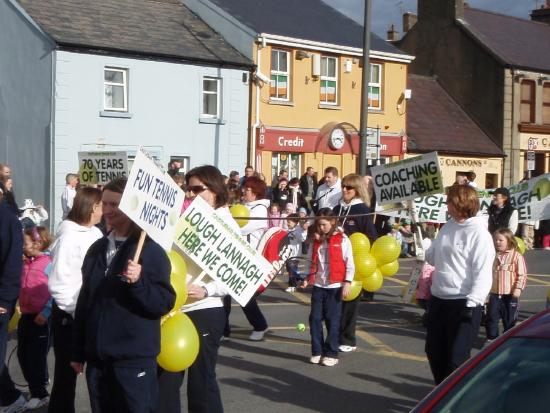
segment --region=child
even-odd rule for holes
[[[414,255],[411,254],[414,247],[414,238],[410,222],[404,220],[402,228],[398,231],[400,231],[402,238],[402,245],[401,258],[410,258]]]
[[[18,344],[17,355],[24,377],[28,384],[31,398],[26,405],[26,409],[37,409],[48,404],[49,396],[46,386],[48,382],[47,355],[49,348],[49,321],[52,301],[48,289],[48,278],[52,266],[50,256],[46,251],[52,240],[47,230],[43,227],[34,227],[24,231],[24,259],[19,300],[21,315],[17,329]]]
[[[302,242],[302,253],[307,255],[308,251],[308,244],[306,241],[308,229],[310,225],[310,220],[303,219],[308,216],[307,208],[301,207],[298,210],[298,214],[301,219],[300,221],[300,225],[305,234],[304,242]]]
[[[342,297],[347,297],[350,293],[350,283],[352,282],[355,270],[352,252],[351,243],[346,235],[339,231],[337,217],[330,208],[323,208],[317,212],[319,216],[328,217],[317,220],[311,255],[313,275],[309,278],[309,283],[313,284],[311,303],[311,310],[309,318],[312,344],[312,355],[309,361],[314,364],[320,363],[325,366],[333,366],[338,364],[339,335],[342,304]],[[327,338],[323,338],[323,320],[327,327]],[[303,287],[307,286],[308,282],[304,282]]]
[[[280,208],[279,204],[275,203],[274,203],[270,205],[269,217],[269,228],[276,227],[282,227],[283,225],[282,219],[278,219],[281,217]]]
[[[514,326],[516,320],[519,298],[526,285],[527,277],[527,272],[524,258],[517,250],[517,245],[512,232],[508,228],[495,230],[493,236],[497,254],[493,268],[493,282],[489,298],[486,331],[487,329],[487,339],[492,340],[498,337],[499,333],[499,322],[501,318],[505,332]]]
[[[304,231],[302,226],[300,226],[300,221],[298,213],[289,214],[286,220],[288,229],[288,235],[289,245],[292,249],[291,257],[295,257],[300,255],[301,245],[306,240],[307,232],[308,231]],[[289,287],[284,291],[289,292],[294,292],[297,285],[296,279],[292,277],[289,270]]]
[[[286,217],[287,217],[291,214],[296,212],[296,209],[294,205],[290,203],[288,203],[285,207],[284,211],[280,214],[281,218],[286,218],[281,220],[282,222],[282,228],[286,230],[288,230],[287,222]]]

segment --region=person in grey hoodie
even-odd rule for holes
[[[52,269],[48,283],[48,288],[54,301],[52,312],[52,331],[55,360],[54,378],[48,412],[75,412],[74,406],[76,379],[76,374],[70,364],[72,351],[73,319],[78,297],[82,283],[82,273],[81,269],[85,255],[92,244],[103,236],[102,232],[95,226],[100,222],[102,214],[101,190],[95,188],[87,187],[79,191],[74,200],[73,206],[66,219],[60,224],[56,233],[56,239],[51,247]]]
[[[483,306],[492,286],[492,270],[495,254],[492,237],[488,231],[485,220],[477,215],[480,206],[476,191],[471,187],[463,185],[455,185],[450,188],[447,197],[448,211],[451,218],[443,227],[426,253],[426,261],[436,268],[432,276],[431,296],[428,307],[426,346],[425,347],[431,370],[436,384],[440,383],[459,366],[470,357],[473,340],[476,336],[480,325]]]

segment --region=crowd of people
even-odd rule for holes
[[[127,181],[121,177],[100,188],[78,186],[78,174],[68,174],[61,200],[63,220],[52,237],[43,223],[49,218],[43,206],[35,206],[29,198],[20,209],[13,194],[10,166],[0,163],[0,358],[5,361],[9,322],[18,302],[21,315],[17,329],[18,359],[30,393],[29,400],[14,386],[5,363],[0,374],[0,400],[5,412],[10,413],[47,406],[50,412],[75,412],[76,376],[85,372],[93,412],[180,412],[180,389],[187,373],[187,403],[190,412],[223,412],[223,406],[215,371],[220,344],[231,336],[231,299],[225,286],[209,276],[188,280],[188,299],[179,310],[188,315],[198,330],[200,343],[197,359],[187,371],[175,373],[162,369],[155,360],[160,350],[160,319],[173,308],[176,294],[170,283],[170,261],[160,246],[148,238],[140,255],[135,255],[141,231],[118,207]],[[213,166],[199,166],[181,175],[179,165],[169,164],[169,173],[186,194],[182,212],[197,195],[203,199],[255,248],[259,248],[263,234],[271,227],[279,227],[288,232],[294,255],[309,255],[312,265],[312,277],[301,283],[291,280],[287,292],[312,285],[310,314],[311,362],[329,367],[338,365],[338,353],[357,350],[356,329],[360,301],[373,299],[366,293],[348,301],[355,268],[349,236],[360,231],[372,241],[388,233],[401,241],[403,258],[415,254],[417,228],[411,222],[374,214],[376,202],[372,178],[351,173],[341,178],[337,168],[327,166],[319,182],[313,167],[308,167],[302,177],[290,177],[283,169],[269,186],[263,176],[247,165],[242,176],[235,170],[226,176]],[[488,341],[498,337],[500,319],[507,331],[517,320],[518,300],[526,284],[526,266],[514,236],[518,232],[517,211],[509,204],[510,194],[506,188],[497,188],[487,221],[479,215],[479,202],[472,176],[448,189],[447,206],[451,219],[444,225],[423,224],[421,233],[426,239],[426,261],[416,297],[426,310],[426,351],[435,382],[439,383],[468,358],[484,314]],[[259,306],[257,294],[242,309],[252,329],[249,340],[262,341],[270,326]],[[234,203],[244,204],[254,219],[239,228],[228,209]],[[53,384],[49,395],[47,356],[52,342],[55,358]],[[189,274],[199,274],[193,262],[187,261]]]

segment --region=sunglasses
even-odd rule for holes
[[[203,185],[194,185],[192,186],[187,186],[186,189],[187,192],[192,192],[195,194],[199,194],[208,189],[209,188]]]
[[[349,185],[342,185],[342,189],[344,189],[348,190],[348,191],[356,189],[353,186]]]

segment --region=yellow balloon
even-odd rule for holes
[[[236,204],[232,206],[231,205],[230,210],[231,214],[239,226],[239,227],[243,227],[248,223],[248,219],[247,219],[250,215],[250,213],[247,207],[241,204]],[[239,218],[234,218],[236,217],[241,217]]]
[[[187,267],[185,261],[180,253],[173,249],[167,253],[167,254],[171,264],[171,273],[179,275],[185,279],[187,275]]]
[[[343,298],[343,301],[351,301],[357,298],[361,292],[362,288],[362,282],[360,281],[353,281],[350,286],[351,287],[350,291],[350,295],[347,297]]]
[[[395,260],[399,257],[401,250],[401,246],[397,243],[395,238],[391,236],[387,235],[379,238],[375,241],[371,249],[371,253],[375,258],[379,266],[389,263]]]
[[[8,327],[8,333],[12,333],[11,332],[16,330],[18,326],[18,323],[21,317],[21,313],[19,305],[16,305],[14,312],[9,322]]]
[[[387,277],[395,275],[398,271],[399,269],[399,265],[398,260],[396,260],[378,267],[383,276],[387,276]]]
[[[176,299],[175,304],[171,311],[179,310],[182,305],[187,301],[188,294],[187,289],[186,279],[186,275],[177,274],[173,272],[170,275],[170,282],[176,293]]]
[[[369,292],[374,292],[381,288],[381,287],[383,283],[383,278],[382,274],[379,269],[376,269],[374,273],[368,277],[364,278],[362,282],[362,285],[363,289]]]
[[[177,372],[185,370],[193,364],[198,354],[200,340],[196,329],[190,318],[185,314],[177,311],[173,316],[166,319],[161,326],[161,351],[157,358],[158,364],[165,370],[172,372]]]
[[[523,255],[524,254],[526,250],[526,246],[523,240],[524,239],[522,239],[518,237],[514,237],[518,247],[518,252]]]
[[[355,270],[355,274],[354,279],[360,281],[369,276],[376,270],[377,264],[376,260],[371,254],[367,253],[360,254],[354,255]]]
[[[370,250],[370,242],[368,238],[364,233],[356,232],[349,236],[351,242],[353,254],[368,253]]]

